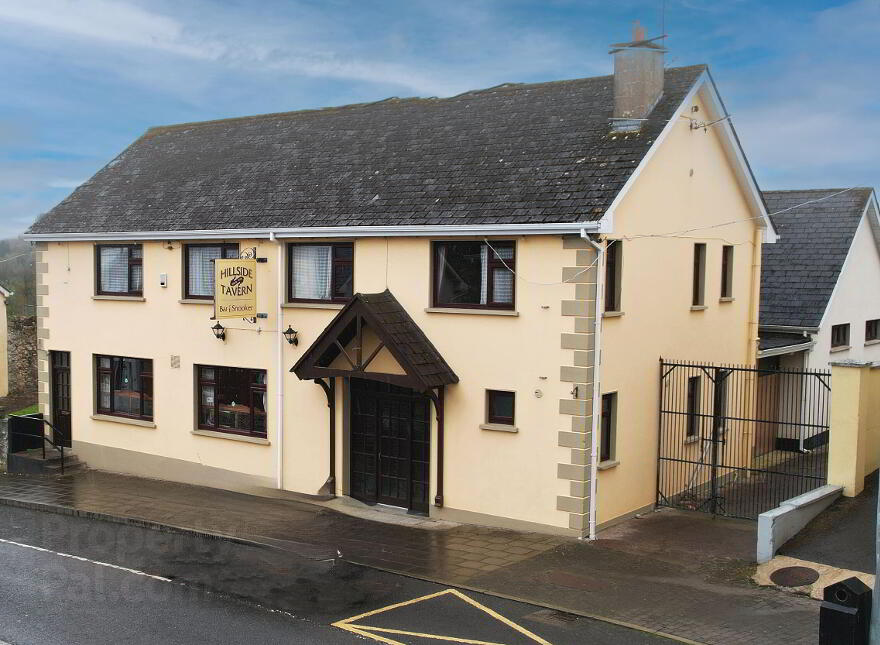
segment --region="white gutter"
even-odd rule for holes
[[[261,239],[306,238],[356,238],[398,236],[402,237],[445,236],[542,235],[576,234],[582,230],[599,231],[599,222],[524,224],[440,225],[423,226],[415,225],[272,228],[157,231],[129,231],[74,233],[24,233],[23,239],[34,242],[43,241],[152,240],[187,240],[241,238]]]
[[[759,358],[764,358],[795,353],[810,350],[815,346],[816,342],[811,340],[803,343],[764,350],[759,350],[757,357]]]
[[[284,444],[283,425],[284,416],[283,395],[284,380],[283,361],[283,345],[285,341],[282,326],[282,307],[284,292],[284,245],[271,231],[268,238],[277,244],[277,286],[276,309],[276,330],[277,336],[276,359],[276,425],[277,429],[276,444],[276,485],[279,490],[283,490],[283,448]]]
[[[602,263],[604,256],[604,249],[602,245],[595,242],[588,237],[586,229],[581,229],[580,236],[597,250],[596,267],[597,275],[596,286],[596,307],[594,319],[594,351],[592,413],[591,438],[591,461],[589,516],[589,540],[596,540],[597,496],[599,418],[601,410],[601,388],[600,384],[601,368],[601,326],[603,306],[604,286],[604,273]]]

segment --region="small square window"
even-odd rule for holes
[[[506,391],[487,390],[487,420],[489,424],[510,425],[514,425],[515,411],[515,393]]]
[[[880,339],[880,319],[875,319],[866,321],[865,334],[865,340],[866,342]]]
[[[141,297],[143,292],[143,256],[141,244],[129,244],[127,245],[96,245],[96,294],[110,296],[128,296]]]
[[[298,243],[288,245],[288,302],[328,302],[345,303],[353,295],[353,242],[342,243]]]
[[[239,257],[239,244],[192,244],[184,246],[185,260],[185,290],[184,297],[188,299],[198,299],[211,300],[214,296],[214,259],[234,259]]]
[[[850,342],[850,326],[847,322],[846,324],[840,324],[832,326],[831,333],[831,348],[841,348],[849,346]]]

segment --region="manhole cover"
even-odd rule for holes
[[[817,581],[819,577],[819,573],[815,570],[811,568],[800,566],[782,567],[771,574],[770,579],[774,584],[785,587],[798,587],[812,584]]]

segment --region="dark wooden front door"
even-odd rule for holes
[[[71,448],[71,401],[70,378],[70,352],[62,351],[51,351],[50,356],[52,375],[52,423],[54,427],[53,440],[56,444]]]
[[[430,399],[410,389],[379,382],[360,379],[351,379],[350,474],[350,495],[368,503],[375,502],[397,506],[424,513],[428,513],[430,462]]]

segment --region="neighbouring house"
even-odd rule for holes
[[[9,393],[9,375],[8,344],[9,340],[8,333],[8,326],[6,306],[9,298],[14,294],[0,284],[0,397],[6,397]]]
[[[780,237],[777,243],[764,249],[761,285],[759,365],[770,370],[827,370],[832,361],[850,360],[871,362],[880,361],[880,212],[873,188],[767,191],[763,193]],[[774,438],[777,445],[795,449],[810,449],[828,439],[823,428],[811,429],[810,423],[819,426],[827,423],[828,410],[813,410],[814,419],[802,418],[805,413],[801,407],[788,404],[778,411],[781,420],[793,423],[781,424]],[[773,374],[762,392],[764,398],[775,399],[780,390],[797,381],[797,377]],[[810,393],[804,392],[797,395],[807,397]]]
[[[25,237],[37,244],[41,411],[71,434],[74,451],[92,467],[265,494],[341,495],[452,520],[581,535],[654,505],[657,475],[658,357],[754,364],[758,337],[758,296],[762,242],[774,242],[776,233],[707,67],[663,68],[664,48],[636,33],[633,42],[613,46],[614,75],[536,84],[507,84],[443,99],[407,99],[153,128],[32,226]],[[257,316],[214,321],[214,260],[255,256]]]

